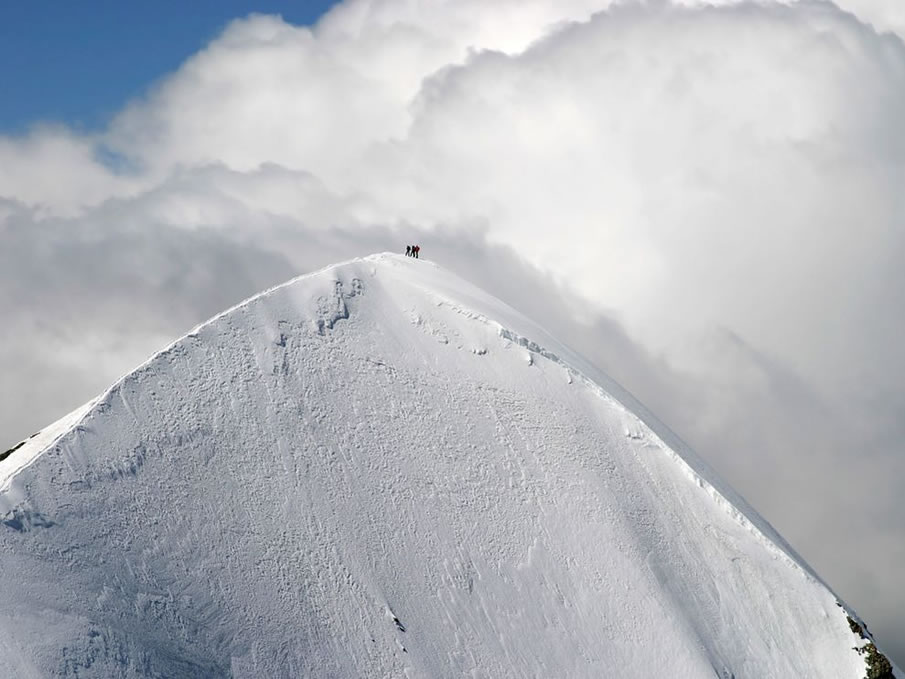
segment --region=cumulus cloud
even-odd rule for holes
[[[905,556],[898,488],[905,472],[902,321],[905,201],[899,192],[905,178],[905,8],[872,0],[761,2],[552,0],[448,1],[351,0],[337,6],[314,27],[294,27],[271,15],[243,18],[115,118],[109,129],[91,137],[58,127],[38,127],[20,138],[0,137],[0,310],[15,331],[0,340],[0,357],[9,368],[0,393],[3,430],[22,436],[97,392],[155,348],[217,311],[298,271],[419,239],[431,255],[538,318],[634,392],[738,488],[865,617],[882,639],[905,660],[896,564]]]

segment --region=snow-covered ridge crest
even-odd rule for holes
[[[203,324],[116,383],[86,409],[48,430],[1,463],[27,459],[1,494],[0,569],[30,577],[0,580],[0,673],[4,676],[535,676],[864,676],[864,661],[837,599],[770,527],[630,396],[544,331],[503,303],[428,262],[382,254],[337,265],[272,288]]]
[[[164,358],[178,346],[190,338],[196,336],[206,326],[215,322],[231,313],[281,289],[290,286],[308,278],[315,278],[347,265],[370,260],[377,260],[386,255],[376,254],[365,258],[358,258],[345,263],[338,263],[310,273],[302,275],[263,291],[231,307],[199,325],[151,356],[135,368],[125,374],[100,395],[28,438],[20,442],[12,449],[16,454],[0,460],[0,511],[8,511],[10,486],[16,474],[26,468],[40,453],[56,444],[59,440],[77,428],[86,418],[90,417],[94,408],[103,403],[132,375],[146,368],[157,360]]]
[[[712,496],[717,505],[763,540],[766,546],[788,561],[791,566],[803,570],[810,578],[821,579],[764,518],[758,514],[743,498],[725,485],[711,468],[699,457],[674,433],[620,386],[608,377],[609,391],[555,353],[493,320],[444,298],[439,303],[448,305],[459,313],[477,321],[493,326],[503,340],[525,348],[528,353],[527,359],[530,365],[534,364],[534,356],[538,356],[564,368],[570,381],[577,379],[603,399],[619,408],[626,415],[625,435],[637,439],[648,439],[663,453],[670,456],[693,482]],[[616,397],[613,392],[621,394],[621,399]],[[673,446],[668,445],[664,439],[671,441]],[[679,451],[684,451],[688,459]]]

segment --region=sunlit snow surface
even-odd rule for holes
[[[767,525],[629,397],[544,332],[505,305],[428,262],[380,254],[297,279],[224,313],[156,356],[80,412],[36,437],[0,464],[0,676],[7,677],[690,677],[863,677],[866,668],[837,599]]]

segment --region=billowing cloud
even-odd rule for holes
[[[901,253],[905,247],[905,134],[905,10],[894,3],[864,0],[777,2],[441,1],[349,0],[308,29],[265,15],[240,20],[93,136],[48,126],[0,142],[0,310],[15,331],[0,339],[0,359],[9,367],[0,392],[2,430],[21,435],[86,399],[156,347],[230,304],[297,271],[419,239],[427,255],[451,266],[547,324],[634,392],[728,478],[866,618],[901,660],[905,651],[895,632],[905,626],[896,565],[905,555],[898,491],[905,469],[905,415]]]

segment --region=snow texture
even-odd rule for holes
[[[96,400],[27,441],[0,463],[0,677],[736,677],[864,677],[865,665],[837,597],[766,523],[622,389],[514,310],[426,261],[385,254],[341,264],[265,292],[213,319],[158,354]]]

